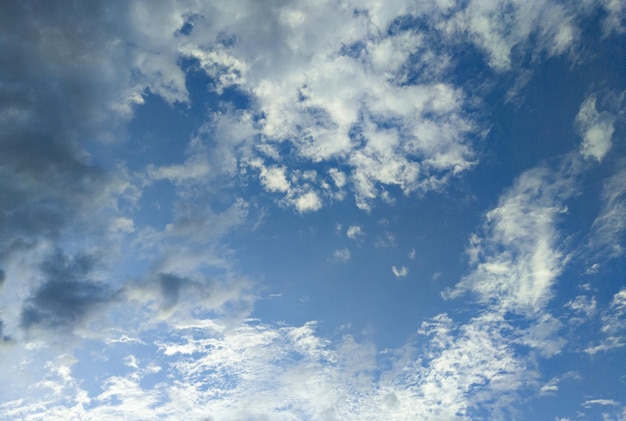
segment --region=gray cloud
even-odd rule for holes
[[[170,309],[178,303],[182,290],[197,284],[189,279],[172,274],[164,273],[158,274],[158,281],[163,301],[163,307],[166,309]]]
[[[106,285],[91,278],[98,260],[96,256],[84,254],[70,258],[57,251],[42,263],[42,271],[46,278],[43,284],[39,286],[29,298],[21,314],[21,326],[26,329],[37,327],[52,329],[70,329],[79,324],[95,311],[105,305],[115,300],[116,292]]]
[[[120,39],[131,33],[120,9],[126,7],[125,3],[112,4],[97,2],[68,4],[39,1],[7,1],[0,4],[0,24],[4,30],[0,45],[0,123],[3,127],[0,140],[0,261],[7,274],[3,295],[30,296],[25,303],[7,298],[6,326],[71,326],[89,314],[93,306],[110,298],[111,291],[106,286],[91,281],[83,257],[66,258],[61,250],[53,257],[42,259],[41,255],[71,236],[79,234],[82,242],[106,249],[105,236],[113,218],[118,217],[117,201],[130,186],[125,172],[110,172],[94,161],[86,149],[86,141],[100,140],[112,141],[122,135],[122,125],[131,114],[133,104],[141,99],[135,94],[146,85],[140,81],[135,85],[129,51]],[[45,282],[32,290],[39,276],[37,267],[43,272]],[[13,276],[13,270],[20,270],[20,277]],[[21,312],[20,320],[12,320]],[[22,262],[29,262],[23,270]]]
[[[1,319],[0,321],[0,344],[4,342],[11,342],[12,340],[13,339],[9,336],[4,334],[4,323]]]

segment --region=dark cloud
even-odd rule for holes
[[[158,276],[158,281],[162,298],[162,308],[166,310],[170,309],[178,304],[182,293],[190,290],[197,298],[205,298],[210,293],[209,289],[210,283],[206,284],[202,284],[189,278],[167,273],[160,273]]]
[[[55,239],[68,224],[76,222],[78,216],[97,201],[113,178],[91,162],[83,146],[84,140],[100,136],[104,128],[114,126],[114,113],[107,109],[120,89],[111,89],[114,79],[111,72],[115,54],[108,48],[107,29],[107,11],[101,2],[90,2],[2,1],[0,5],[0,26],[4,29],[0,41],[0,119],[0,230],[3,234],[0,240],[0,258],[13,250],[35,245],[41,237]]]
[[[84,254],[68,258],[58,251],[42,264],[42,272],[46,276],[46,280],[34,293],[28,300],[21,314],[21,326],[26,329],[37,327],[52,329],[70,329],[79,324],[95,311],[116,300],[117,292],[105,284],[92,280],[92,273],[98,261],[97,256]]]
[[[12,338],[9,336],[4,334],[4,323],[1,319],[0,321],[0,343],[12,342]]]
[[[175,275],[169,274],[159,274],[159,281],[160,291],[162,295],[163,301],[163,306],[166,310],[170,308],[177,304],[180,296],[181,289],[185,287],[185,285],[190,282],[184,278],[179,277]]]
[[[0,287],[4,284],[6,277],[5,271],[4,270],[0,268]]]
[[[105,249],[108,222],[116,210],[125,175],[109,171],[93,161],[88,151],[88,141],[116,138],[132,111],[124,101],[133,91],[131,84],[132,67],[123,42],[118,42],[130,29],[121,10],[127,8],[126,2],[79,2],[17,1],[0,1],[0,82],[0,250],[0,265],[16,259],[32,261],[27,252],[41,245],[59,247],[65,239],[78,235],[85,243]],[[19,321],[7,320],[8,325],[19,324],[23,327],[72,327],[116,295],[109,287],[93,280],[94,256],[80,255],[69,258],[59,252],[43,261],[40,267],[45,281],[33,290],[27,301],[11,303],[21,315]],[[17,279],[12,275],[9,281],[20,282],[18,288],[31,289],[37,274],[29,274]]]

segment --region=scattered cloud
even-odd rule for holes
[[[343,249],[338,249],[334,251],[333,255],[333,259],[338,262],[342,262],[345,263],[349,261],[351,257],[351,253],[349,249],[347,248],[341,248]]]
[[[596,313],[597,309],[597,302],[595,297],[591,297],[580,295],[573,300],[568,302],[565,307],[569,308],[575,312],[584,314],[587,317],[591,317]]]
[[[387,231],[378,236],[374,244],[376,248],[392,248],[397,247],[397,242],[395,234],[392,233]]]
[[[448,299],[472,296],[449,314],[419,316],[417,337],[399,347],[379,349],[362,336],[350,336],[350,325],[325,336],[317,332],[316,322],[298,324],[250,319],[254,302],[278,286],[263,290],[241,274],[248,264],[235,251],[268,200],[299,213],[295,221],[343,200],[342,209],[360,208],[381,223],[371,227],[376,257],[411,247],[389,230],[398,218],[387,212],[405,201],[443,191],[484,159],[482,139],[488,132],[481,95],[510,71],[506,102],[524,101],[524,89],[535,73],[529,67],[553,56],[570,56],[576,64],[582,21],[602,8],[606,38],[624,33],[624,4],[614,0],[578,5],[547,0],[391,2],[289,2],[262,4],[253,0],[141,2],[52,3],[8,2],[2,6],[0,50],[6,65],[0,66],[0,233],[0,345],[5,363],[1,375],[15,380],[1,387],[0,417],[11,419],[158,419],[187,417],[202,419],[502,419],[519,418],[515,412],[524,392],[556,394],[567,374],[543,380],[541,361],[559,354],[565,345],[563,322],[550,314],[550,303],[569,258],[559,223],[574,192],[575,163],[584,159],[607,163],[608,152],[622,153],[615,134],[621,129],[620,99],[589,95],[581,105],[573,123],[582,139],[579,158],[560,158],[558,170],[546,164],[524,172],[501,197],[467,245],[468,273],[443,295]],[[622,257],[626,217],[626,171],[621,168],[604,181],[600,211],[590,231],[589,248],[597,253],[585,274],[592,280],[607,260]],[[603,312],[591,292],[566,298],[557,305],[576,317],[601,319],[601,338],[586,349],[587,355],[620,350],[626,345],[626,290],[620,290]],[[193,125],[183,139],[142,139],[149,146],[140,151],[130,125],[136,110],[154,103],[163,104],[170,114]],[[466,52],[491,75],[495,79],[465,82],[458,69]],[[298,290],[272,304],[305,303],[311,310],[324,299]],[[360,224],[336,229],[360,245],[366,233]],[[590,399],[582,407],[623,407],[611,399]],[[347,263],[352,256],[349,247],[334,249],[332,260]],[[164,212],[151,215],[143,201],[164,201]],[[395,278],[408,277],[408,266],[390,266]],[[202,89],[190,90],[202,74]],[[148,152],[159,149],[158,160]]]
[[[407,276],[409,271],[407,267],[403,266],[402,266],[399,268],[397,268],[394,264],[391,269],[392,272],[396,278],[406,277]]]
[[[409,252],[408,257],[410,260],[414,260],[416,255],[416,252],[414,248]]]
[[[364,235],[365,237],[365,234],[361,226],[357,225],[351,225],[347,228],[346,232],[346,236],[351,239],[355,241],[357,241],[361,240]]]

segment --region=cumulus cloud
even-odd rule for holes
[[[290,185],[286,177],[284,167],[273,167],[267,168],[263,167],[260,174],[261,182],[266,189],[270,191],[281,192],[286,192],[290,189]]]
[[[313,11],[308,4],[296,2],[273,10],[260,10],[252,3],[242,1],[229,6],[206,3],[198,13],[206,18],[196,20],[178,50],[181,55],[197,60],[200,67],[215,81],[218,92],[229,86],[235,86],[253,98],[254,111],[263,117],[258,120],[258,129],[264,144],[257,151],[275,160],[289,161],[289,172],[296,170],[295,162],[323,163],[339,163],[328,171],[335,190],[327,194],[341,200],[343,187],[350,183],[358,206],[366,210],[381,193],[380,185],[398,185],[405,193],[430,190],[445,184],[450,177],[470,168],[475,161],[468,135],[475,131],[475,124],[464,108],[466,96],[460,88],[439,80],[445,70],[446,57],[425,41],[435,33],[404,30],[385,32],[384,27],[409,10],[400,7],[393,15],[382,19],[375,13],[354,13],[355,6],[339,7],[331,2],[318,5]],[[261,183],[272,191],[286,192],[286,183],[281,180],[280,186],[268,184],[270,176],[277,176],[276,171],[270,167],[259,175]],[[238,10],[238,18],[233,20],[232,7]],[[295,200],[286,202],[297,207],[300,202]],[[394,129],[382,128],[392,121]],[[383,27],[372,27],[373,21],[379,22]],[[409,68],[419,68],[420,72],[410,73]],[[298,161],[287,159],[286,151]],[[216,40],[213,46],[207,40]]]
[[[361,239],[365,234],[361,226],[357,225],[351,225],[347,228],[346,232],[346,236],[351,239],[355,241],[357,241]]]
[[[322,206],[322,202],[318,194],[314,191],[309,191],[294,199],[293,202],[295,204],[295,208],[301,213],[315,211],[319,210]]]

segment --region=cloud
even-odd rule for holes
[[[374,244],[375,248],[393,248],[397,246],[396,236],[393,233],[389,232],[385,232],[380,235],[377,238]]]
[[[342,262],[345,263],[349,261],[351,257],[351,253],[349,249],[346,247],[347,248],[338,249],[334,251],[333,255],[333,259],[338,262]]]
[[[4,323],[1,319],[0,321],[0,344],[3,343],[7,343],[12,342],[12,338],[9,336],[4,334]]]
[[[78,370],[73,369],[77,358],[56,359],[47,364],[46,381],[36,385],[18,399],[0,404],[0,415],[16,418],[35,417],[43,414],[61,419],[75,417],[141,419],[183,415],[200,418],[209,414],[217,419],[310,419],[356,418],[365,420],[386,419],[412,419],[416,420],[468,418],[474,405],[487,401],[494,407],[504,409],[516,398],[511,393],[522,386],[523,381],[532,381],[536,373],[513,356],[513,349],[498,332],[497,321],[490,316],[476,318],[470,325],[458,326],[442,314],[422,326],[421,332],[431,339],[423,362],[409,357],[417,350],[411,346],[392,351],[379,352],[372,343],[358,341],[348,335],[338,338],[334,343],[316,334],[316,324],[311,322],[300,326],[279,326],[250,321],[232,327],[217,320],[169,331],[157,341],[145,342],[150,351],[142,359],[128,352],[124,372],[109,375],[99,380],[93,392],[83,389]],[[158,376],[165,372],[176,381],[143,381],[149,376]],[[121,348],[135,345],[118,343],[115,348],[123,353]]]
[[[21,326],[27,329],[37,328],[50,329],[72,329],[83,322],[87,317],[116,299],[117,293],[107,285],[92,279],[97,257],[89,255],[78,255],[71,258],[64,256],[61,252],[57,252],[48,258],[42,265],[42,271],[45,277],[44,281],[27,300],[21,314]]]
[[[286,192],[290,190],[290,184],[287,180],[284,167],[272,167],[268,168],[262,167],[260,176],[262,185],[264,186],[266,190],[276,192]]]
[[[597,302],[595,297],[590,297],[581,295],[565,304],[565,307],[569,308],[574,311],[578,313],[583,313],[586,317],[590,317],[594,315],[597,309]]]
[[[359,241],[365,234],[361,226],[355,225],[351,225],[347,228],[346,232],[346,236],[351,239],[355,241]]]
[[[271,184],[270,178],[279,174],[273,168],[286,167],[289,174],[309,164],[329,163],[333,166],[328,173],[331,179],[329,196],[341,200],[344,186],[351,185],[358,206],[366,210],[381,193],[380,185],[397,185],[406,193],[435,189],[445,184],[449,178],[474,166],[474,155],[468,135],[475,133],[475,124],[463,107],[467,99],[462,89],[439,80],[446,70],[447,57],[426,41],[435,33],[404,30],[389,32],[371,25],[381,17],[374,14],[353,13],[352,6],[337,8],[331,3],[324,3],[313,10],[304,3],[296,3],[260,10],[252,3],[242,1],[230,6],[204,4],[197,13],[212,19],[198,19],[179,47],[178,54],[196,59],[201,69],[214,80],[218,92],[231,85],[250,96],[254,114],[262,117],[257,120],[258,132],[250,137],[251,142],[260,135],[262,148],[251,148],[283,164],[259,173],[260,182],[273,191],[287,192],[286,180],[296,189],[304,188],[293,179],[273,179],[280,184]],[[390,25],[394,18],[388,15],[380,24]],[[395,13],[398,18],[409,10],[400,8]],[[233,19],[232,7],[238,10],[237,19]],[[300,201],[294,200],[286,203],[296,207]],[[394,128],[385,129],[390,121]],[[219,42],[226,37],[232,41]],[[267,26],[275,29],[268,33]]]
[[[602,0],[601,3],[607,14],[605,18],[604,25],[605,36],[611,35],[614,32],[618,34],[624,33],[626,29],[626,5],[618,0]]]
[[[447,295],[451,298],[468,292],[478,299],[475,313],[459,323],[442,313],[422,325],[420,343],[381,351],[348,335],[330,340],[316,333],[314,322],[296,326],[247,320],[254,297],[248,281],[239,275],[224,236],[235,227],[246,226],[254,206],[227,189],[254,178],[267,193],[280,195],[277,203],[303,213],[316,211],[351,194],[358,208],[370,211],[380,199],[391,202],[394,194],[417,195],[441,189],[478,163],[474,142],[485,131],[471,110],[478,101],[451,76],[455,52],[473,42],[486,52],[490,65],[499,72],[516,67],[516,51],[536,56],[568,53],[579,32],[568,6],[545,1],[488,3],[471,1],[460,4],[403,2],[371,4],[293,2],[268,5],[252,1],[135,3],[45,4],[42,9],[27,3],[8,3],[0,17],[5,36],[0,41],[6,66],[0,66],[0,120],[3,124],[0,160],[0,250],[3,318],[0,335],[5,343],[18,323],[32,335],[39,330],[78,330],[104,314],[116,322],[115,339],[97,329],[86,332],[85,353],[110,343],[116,350],[104,356],[112,370],[90,379],[97,391],[90,390],[77,363],[92,360],[81,351],[39,364],[47,344],[34,340],[23,347],[15,368],[47,371],[17,399],[0,404],[0,415],[9,418],[71,419],[216,417],[227,419],[471,419],[480,407],[496,418],[506,418],[522,391],[538,389],[538,358],[556,355],[563,347],[559,323],[545,310],[566,259],[555,227],[572,188],[562,174],[541,167],[523,174],[485,217],[483,229],[470,241],[471,270]],[[251,108],[245,111],[222,105],[189,140],[186,156],[180,161],[142,167],[137,173],[99,161],[87,151],[93,139],[113,147],[125,136],[122,128],[147,95],[157,95],[177,111],[190,112],[183,61],[190,72],[205,71],[212,92],[220,101],[235,93]],[[176,197],[170,219],[155,227],[137,217],[140,188],[160,181],[174,184]],[[619,292],[602,319],[606,339],[595,352],[623,346],[623,303]],[[579,118],[591,145],[582,152],[601,160],[603,136],[592,133],[602,115],[593,105]],[[620,213],[621,193],[609,182],[603,209],[594,230],[603,240],[611,236],[602,229]],[[396,247],[396,236],[385,232],[376,240],[375,247]],[[568,304],[573,311],[588,312],[594,303],[579,299]],[[335,258],[349,260],[349,248],[335,250]],[[354,240],[362,230],[351,225],[345,234]],[[407,276],[408,268],[392,266],[395,277]],[[519,326],[507,318],[512,313],[523,316]],[[147,357],[134,355],[136,346],[146,347]],[[606,2],[607,11],[622,9]],[[614,223],[612,233],[624,231]]]
[[[592,399],[594,400],[589,400],[585,401],[582,405],[587,408],[588,408],[595,405],[604,406],[617,406],[620,404],[619,403],[613,400],[605,399]]]
[[[602,205],[598,217],[594,220],[592,228],[589,246],[593,251],[600,252],[605,256],[612,258],[622,255],[624,253],[623,246],[623,236],[626,231],[626,170],[622,169],[606,180],[603,186],[601,200]]]
[[[626,346],[626,289],[622,289],[614,295],[609,307],[604,313],[602,317],[602,325],[601,332],[604,336],[600,344],[588,347],[585,352],[591,355],[601,352],[606,352]]]
[[[148,175],[154,180],[168,180],[176,184],[179,184],[190,179],[201,179],[207,177],[211,169],[210,165],[199,156],[194,156],[181,165],[173,165],[158,167],[152,166],[148,168]]]
[[[545,0],[522,1],[510,0],[499,2],[487,2],[472,0],[448,21],[439,24],[453,35],[459,32],[467,34],[472,42],[487,54],[489,65],[499,71],[509,70],[515,65],[515,53],[519,51],[529,51],[534,55],[544,54],[548,56],[559,55],[568,52],[579,35],[579,30],[576,26],[575,11],[564,5]]]
[[[566,209],[562,201],[573,194],[571,174],[567,174],[568,169],[555,172],[541,167],[524,172],[500,199],[498,206],[486,214],[484,229],[485,237],[472,236],[467,252],[475,268],[456,287],[445,294],[449,298],[455,298],[468,291],[472,291],[481,303],[494,305],[502,310],[526,314],[542,311],[552,296],[552,288],[565,263],[563,252],[558,247],[556,222]]]
[[[394,264],[391,269],[392,272],[396,278],[406,277],[407,276],[409,271],[407,267],[403,266],[402,266],[399,268],[397,268]]]
[[[612,143],[611,139],[614,131],[614,117],[606,111],[599,113],[596,107],[596,95],[591,95],[581,105],[575,121],[579,133],[583,140],[581,147],[581,154],[586,158],[592,157],[601,162],[604,157],[612,147]]]
[[[299,196],[292,201],[295,203],[295,207],[300,213],[315,211],[319,210],[322,206],[322,202],[318,195],[315,191],[309,191]]]

